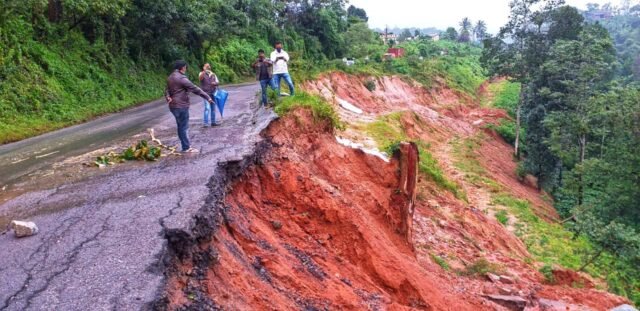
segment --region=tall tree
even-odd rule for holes
[[[483,41],[487,36],[487,26],[485,21],[479,19],[473,29],[473,33],[475,40],[479,41]]]
[[[460,34],[458,40],[458,41],[463,42],[469,42],[471,39],[472,21],[467,17],[466,17],[459,23],[460,29]]]

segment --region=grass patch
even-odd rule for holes
[[[455,160],[454,165],[457,169],[464,173],[465,180],[474,185],[480,187],[485,187],[494,193],[502,191],[502,187],[496,182],[486,176],[486,171],[477,158],[477,151],[485,137],[481,133],[476,136],[462,140],[459,139],[452,141],[453,153]]]
[[[509,113],[509,115],[515,118],[516,109],[520,98],[521,86],[519,83],[511,82],[507,80],[502,81],[497,83],[493,83],[488,86],[488,91],[490,95],[482,99],[481,104],[484,106],[492,107],[505,110]]]
[[[345,126],[332,106],[323,99],[321,97],[308,94],[300,91],[296,96],[290,97],[286,97],[278,102],[275,108],[275,112],[280,116],[285,115],[297,108],[301,107],[310,109],[316,121],[328,121],[334,129],[344,130]]]
[[[459,199],[466,201],[468,201],[466,194],[459,186],[458,184],[448,179],[444,174],[436,159],[433,156],[424,146],[419,146],[420,159],[419,166],[419,170],[423,173],[428,176],[440,187],[449,191],[455,195]]]
[[[434,262],[440,266],[443,270],[448,271],[450,270],[450,267],[447,261],[443,258],[435,254],[430,254],[431,257]]]
[[[499,222],[504,225],[507,225],[509,220],[508,214],[506,210],[499,210],[495,215],[495,216],[498,221]]]
[[[466,276],[485,276],[489,273],[496,274],[501,274],[504,269],[500,266],[490,262],[483,258],[481,258],[465,268],[460,274]]]
[[[365,125],[365,130],[374,141],[379,145],[380,149],[389,154],[393,154],[400,142],[406,141],[410,141],[400,121],[403,115],[402,111],[387,115],[383,116],[376,121]],[[430,146],[426,143],[422,141],[415,141],[419,149],[420,160],[419,163],[419,171],[434,182],[440,187],[452,193],[459,199],[467,200],[466,195],[460,188],[458,184],[450,180],[446,177],[437,160],[429,151]]]

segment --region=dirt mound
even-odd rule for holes
[[[217,306],[265,310],[378,309],[436,309],[475,310],[473,303],[458,299],[423,269],[417,261],[405,228],[412,226],[405,223],[412,201],[411,180],[415,173],[415,154],[413,162],[405,162],[395,158],[389,163],[360,151],[339,145],[330,131],[314,123],[309,113],[301,112],[274,123],[267,133],[274,147],[260,164],[249,169],[226,195],[225,228],[217,233],[214,240],[198,248],[215,250],[216,256],[201,280],[195,281],[190,276],[198,258],[184,262],[179,268],[180,273],[169,282],[172,307],[191,304],[198,295],[205,295]]]
[[[506,116],[502,111],[480,107],[474,103],[458,104],[468,99],[451,92],[441,91],[448,102],[440,101],[433,91],[426,91],[399,78],[377,78],[379,93],[371,92],[362,86],[367,77],[350,77],[343,74],[333,74],[306,85],[329,98],[358,101],[358,106],[365,111],[362,115],[344,111],[350,124],[375,120],[372,116],[402,111],[397,121],[408,138],[428,143],[446,176],[463,187],[468,197],[461,198],[440,187],[424,173],[417,174],[418,159],[416,145],[402,144],[400,153],[389,161],[340,144],[328,123],[316,120],[306,110],[300,110],[273,123],[264,134],[269,142],[268,148],[234,180],[225,193],[212,198],[209,207],[196,217],[196,223],[211,224],[208,230],[196,225],[196,233],[174,233],[170,241],[175,254],[165,297],[159,305],[163,309],[338,310],[501,310],[511,302],[524,303],[534,311],[544,305],[573,305],[595,310],[605,310],[626,302],[624,298],[592,289],[592,284],[571,274],[557,274],[562,285],[548,285],[521,240],[487,211],[491,200],[486,190],[467,183],[452,157],[452,141],[480,134],[485,136],[475,153],[486,174],[515,196],[526,198],[551,220],[555,217],[550,203],[543,200],[537,190],[518,181],[515,175],[515,163],[510,155],[511,148],[483,125]],[[355,127],[348,130],[354,139],[363,134]]]

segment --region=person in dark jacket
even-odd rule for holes
[[[167,86],[165,90],[165,96],[171,112],[174,116],[176,120],[178,136],[181,142],[182,152],[189,153],[196,153],[200,150],[191,147],[188,136],[189,122],[189,109],[190,105],[189,98],[189,93],[195,94],[205,99],[210,103],[213,103],[212,98],[200,88],[196,86],[189,80],[185,74],[187,70],[187,63],[182,60],[177,60],[174,65],[174,70],[167,79]]]
[[[272,72],[273,64],[270,59],[266,58],[264,50],[260,49],[258,52],[258,59],[254,62],[252,66],[256,72],[256,78],[260,83],[262,90],[262,105],[265,106],[267,105],[267,87],[269,86],[274,89],[272,82],[272,78],[273,74]]]
[[[200,85],[201,89],[209,95],[215,100],[214,95],[213,95],[216,91],[219,84],[219,80],[217,76],[212,72],[210,64],[206,63],[203,67],[203,71],[201,71],[199,75]],[[204,106],[204,111],[203,123],[204,128],[209,126],[209,116],[211,116],[211,126],[216,126],[215,104],[210,104],[206,100],[203,102]]]

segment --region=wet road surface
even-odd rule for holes
[[[256,106],[255,97],[259,87],[253,84],[229,88],[230,96],[223,125],[215,128],[201,128],[201,104],[192,105],[191,128],[192,146],[202,149],[200,154],[164,158],[159,162],[143,164],[90,177],[85,180],[45,190],[29,192],[0,205],[0,214],[16,209],[37,211],[31,220],[38,224],[40,233],[32,237],[20,239],[15,238],[12,233],[0,234],[0,310],[131,310],[148,309],[158,295],[164,280],[162,266],[166,243],[162,233],[166,230],[185,228],[193,222],[192,216],[203,204],[210,191],[207,184],[212,178],[218,163],[237,160],[254,152],[256,143],[261,139],[259,133],[276,117],[272,112]],[[161,123],[158,137],[169,143],[175,143],[175,127],[164,103],[153,103],[128,111],[137,122],[119,123],[124,115],[110,116],[94,121],[93,127],[85,128],[80,125],[66,133],[54,133],[11,146],[15,150],[0,149],[0,156],[8,157],[12,151],[18,160],[28,156],[28,166],[34,170],[40,169],[42,162],[29,160],[35,157],[55,159],[56,155],[67,153],[64,145],[73,140],[98,144],[108,143],[108,139],[97,139],[91,135],[81,136],[91,131],[100,137],[118,135],[122,131],[130,134],[145,129],[151,124]],[[12,176],[23,174],[17,170]]]

